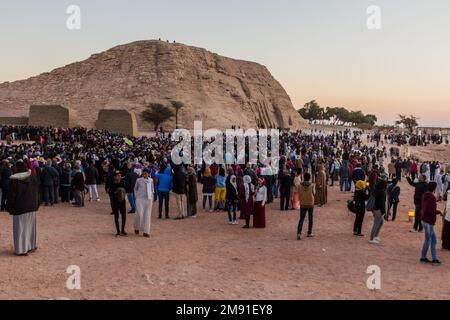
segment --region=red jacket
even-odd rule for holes
[[[426,192],[422,197],[422,221],[432,225],[435,225],[437,220],[436,216],[440,214],[440,213],[437,209],[437,202],[436,198],[433,193],[429,192]]]

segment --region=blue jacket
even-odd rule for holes
[[[170,168],[166,168],[163,174],[159,173],[157,174],[158,180],[158,191],[161,192],[170,192],[172,189],[173,184],[172,169]]]

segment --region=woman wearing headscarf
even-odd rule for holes
[[[252,180],[250,176],[246,175],[243,179],[244,185],[244,195],[243,204],[241,208],[241,213],[244,215],[246,223],[244,227],[242,227],[246,229],[250,228],[250,219],[254,209],[254,201],[253,197],[255,192],[254,187],[250,180]]]
[[[450,191],[449,189],[444,197],[445,202],[446,200],[446,205],[445,209],[443,222],[442,239],[442,248],[446,250],[450,250]]]
[[[237,225],[238,224],[236,214],[237,208],[240,201],[239,199],[237,182],[236,181],[236,176],[232,175],[232,176],[227,177],[226,186],[226,196],[228,212],[228,216],[229,224]],[[232,213],[233,211],[233,215],[232,217]]]
[[[254,220],[253,224],[254,228],[265,228],[266,226],[266,221],[265,206],[267,199],[267,189],[265,185],[265,180],[263,179],[259,179],[258,183],[258,187],[256,192],[255,207]]]
[[[356,214],[354,226],[353,230],[353,234],[356,236],[363,237],[362,231],[362,227],[365,215],[366,209],[366,201],[370,198],[369,191],[367,187],[365,182],[360,180],[356,182],[355,187],[354,199],[355,203]]]
[[[316,189],[315,204],[319,206],[324,206],[327,202],[327,175],[324,168],[323,164],[319,164],[318,167],[318,171],[316,181]]]
[[[9,189],[7,205],[7,210],[13,217],[13,233],[15,252],[16,255],[25,256],[37,249],[36,241],[37,237],[36,228],[36,213],[40,207],[39,198],[39,179],[36,175],[32,175],[26,164],[22,161],[18,161],[16,165],[16,173],[11,176],[9,182]]]
[[[243,212],[244,203],[245,193],[245,187],[243,177],[244,177],[242,169],[239,167],[237,167],[236,173],[236,181],[238,189],[238,193],[240,201],[239,207],[240,213],[240,218],[241,220],[245,219],[245,216]]]
[[[188,211],[187,213],[189,217],[191,217],[195,218],[197,215],[197,206],[198,198],[197,183],[197,179],[195,170],[191,165],[188,169],[187,184],[187,207]]]

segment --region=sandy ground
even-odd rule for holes
[[[0,213],[0,299],[404,299],[449,299],[450,252],[438,251],[444,265],[438,267],[418,263],[423,234],[410,234],[407,212],[412,205],[412,189],[402,184],[403,192],[398,221],[388,223],[382,230],[382,245],[370,246],[367,238],[355,238],[352,234],[353,218],[344,207],[349,194],[342,194],[336,188],[330,189],[329,205],[315,210],[315,238],[296,241],[296,228],[299,214],[295,211],[284,213],[277,212],[278,200],[267,211],[267,230],[245,230],[238,226],[228,226],[225,213],[201,213],[198,218],[181,221],[153,219],[151,240],[131,235],[127,238],[115,238],[113,221],[108,202],[88,203],[86,208],[78,209],[63,205],[52,208],[41,208],[38,215],[39,251],[27,257],[17,257],[12,254],[12,218],[5,213]],[[368,291],[366,269],[371,265],[379,265],[382,273],[382,290]],[[66,288],[68,265],[78,265],[81,269],[81,291],[71,291]],[[363,230],[368,235],[373,219],[368,214]],[[128,215],[128,232],[132,231],[132,215]]]

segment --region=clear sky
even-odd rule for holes
[[[212,0],[74,0],[0,1],[0,82],[17,80],[42,73],[75,61],[86,59],[92,54],[103,51],[117,45],[137,40],[162,38],[201,47],[225,56],[263,63],[283,85],[297,109],[314,98],[323,106],[341,106],[376,114],[383,123],[394,121],[398,113],[411,113],[420,117],[422,125],[450,126],[448,116],[450,108],[450,0],[224,0],[220,1]],[[73,3],[81,8],[81,30],[69,31],[66,27],[66,8]],[[381,9],[382,30],[369,30],[365,24],[368,17],[366,10],[369,5],[378,5]]]

